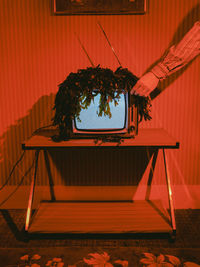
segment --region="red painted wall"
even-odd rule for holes
[[[74,33],[78,34],[94,63],[115,70],[118,64],[97,24],[100,20],[123,66],[128,68],[140,77],[151,65],[156,62],[169,46],[180,39],[200,16],[199,0],[149,0],[148,11],[146,15],[104,16],[53,16],[51,1],[47,0],[0,0],[0,30],[1,34],[0,49],[1,68],[0,75],[0,139],[1,145],[0,158],[1,184],[5,181],[14,163],[21,153],[21,142],[30,136],[35,129],[50,123],[53,115],[52,109],[58,84],[63,81],[70,72],[75,72],[80,68],[84,68],[91,65],[83,52]],[[199,165],[200,129],[200,111],[199,106],[200,92],[199,88],[200,80],[200,60],[198,57],[184,70],[172,76],[159,86],[162,92],[152,101],[152,122],[144,123],[139,127],[163,127],[180,142],[180,150],[169,152],[172,181],[173,185],[182,185],[186,193],[188,185],[200,185]],[[18,166],[9,184],[17,185],[20,181],[22,175],[31,163],[33,155],[31,151]],[[159,175],[162,167],[158,164],[158,175],[155,183],[159,184],[163,182]],[[46,184],[47,180],[44,176],[40,176],[38,184]],[[30,183],[30,174],[24,181],[25,185]],[[181,201],[182,193],[175,197]]]

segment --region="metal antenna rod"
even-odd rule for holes
[[[104,35],[108,43],[111,48],[114,55],[118,62],[120,66],[122,66],[121,61],[120,63],[119,59],[116,54],[113,47],[112,46],[109,40],[107,35],[104,30],[101,24],[100,23],[99,21],[98,24]]]
[[[92,66],[95,67],[95,66],[88,54],[86,50],[79,37],[76,33],[75,31],[74,33],[76,36],[80,45],[81,45],[81,47],[89,60]]]

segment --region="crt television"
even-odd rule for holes
[[[124,93],[120,93],[120,97],[118,101],[118,105],[115,105],[113,101],[109,103],[110,107],[111,117],[103,115],[101,116],[98,115],[98,108],[99,104],[100,94],[96,95],[90,105],[87,109],[82,109],[80,113],[79,118],[75,118],[72,122],[72,137],[85,138],[95,137],[103,135],[108,136],[112,135],[126,138],[130,138],[135,136],[138,132],[138,109],[136,105],[133,100],[133,96],[131,96],[129,92]]]

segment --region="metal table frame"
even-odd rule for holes
[[[58,143],[52,142],[48,134],[40,135],[36,135],[22,144],[22,148],[25,150],[35,150],[35,166],[31,184],[30,189],[27,211],[26,214],[25,229],[28,233],[32,212],[32,207],[34,196],[38,165],[38,161],[39,155],[41,150],[46,151],[50,149],[59,148],[64,149],[71,148],[75,148],[79,149],[84,148],[92,148],[96,147],[97,149],[113,147],[116,147],[116,149],[121,149],[126,148],[132,149],[136,147],[152,147],[156,148],[157,153],[159,149],[162,149],[162,155],[164,164],[167,189],[168,194],[169,206],[171,222],[172,233],[172,237],[175,237],[176,233],[176,225],[174,209],[173,198],[169,169],[168,164],[168,159],[166,154],[165,149],[175,149],[179,148],[179,143],[170,136],[165,130],[161,129],[141,129],[138,136],[134,139],[128,139],[124,140],[121,144],[117,144],[112,142],[108,142],[99,144],[94,143],[94,140],[73,140],[65,141]],[[156,160],[157,156],[154,155]],[[153,168],[156,166],[154,164]]]

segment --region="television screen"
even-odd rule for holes
[[[118,133],[124,132],[122,131],[127,132],[128,123],[127,119],[128,107],[128,94],[125,94],[121,93],[117,105],[115,105],[113,101],[109,103],[111,115],[112,115],[111,118],[107,115],[98,116],[98,111],[100,97],[100,94],[98,94],[94,97],[94,101],[91,102],[90,106],[86,109],[82,109],[79,116],[80,120],[80,121],[76,118],[75,117],[73,129],[74,133],[89,133],[93,132],[98,134],[98,133],[102,134],[102,132],[108,133],[109,132],[115,133],[120,132]]]

